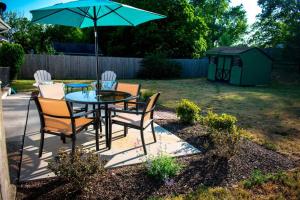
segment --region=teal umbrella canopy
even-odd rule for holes
[[[52,24],[76,27],[81,28],[94,27],[95,35],[95,49],[96,65],[97,87],[97,91],[100,91],[99,84],[100,86],[99,75],[100,69],[99,65],[98,56],[98,45],[97,26],[136,26],[143,23],[153,20],[161,19],[166,17],[166,16],[144,10],[127,5],[108,0],[78,0],[65,3],[62,3],[47,7],[31,11],[32,15],[33,15],[32,22],[44,24]]]
[[[57,4],[52,6],[30,11],[33,16],[32,21],[37,23],[62,25],[83,28],[90,27],[94,27],[96,22],[96,26],[136,26],[143,23],[153,20],[165,18],[165,16],[133,7],[115,2],[107,0],[81,0]]]

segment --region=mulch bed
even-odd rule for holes
[[[85,199],[89,198],[94,199],[146,199],[151,196],[160,197],[179,194],[186,194],[196,190],[201,184],[209,186],[224,186],[233,184],[248,177],[254,169],[258,169],[264,172],[276,172],[280,170],[286,170],[296,167],[295,162],[287,157],[270,150],[268,150],[259,145],[247,140],[241,140],[238,151],[231,157],[226,157],[214,153],[208,149],[203,149],[203,145],[208,142],[205,134],[208,130],[199,124],[192,126],[185,126],[181,124],[176,120],[158,120],[160,125],[196,147],[205,151],[201,154],[177,158],[185,166],[183,170],[180,174],[167,184],[151,179],[147,175],[143,164],[107,170],[104,174],[95,176],[91,184],[91,193],[83,192],[81,193],[73,191],[71,185],[58,178],[54,178],[37,181],[32,181],[24,183],[18,186],[18,199]]]

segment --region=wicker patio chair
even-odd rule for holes
[[[109,127],[110,133],[110,140],[109,138],[110,143],[109,148],[111,148],[112,138],[112,124],[116,124],[124,126],[124,136],[126,136],[128,131],[127,129],[128,127],[140,130],[144,153],[147,154],[147,151],[144,138],[144,130],[150,125],[151,125],[154,142],[156,142],[156,138],[155,134],[153,117],[154,113],[154,110],[158,99],[161,93],[157,93],[153,95],[145,102],[135,102],[138,104],[143,104],[144,108],[143,111],[140,111],[119,110],[111,108],[109,113],[112,115],[111,113],[114,112],[116,113],[116,116],[112,117],[110,117],[110,129]]]
[[[45,133],[50,134],[56,135],[60,136],[64,144],[67,137],[72,139],[72,152],[73,154],[75,149],[76,135],[90,125],[94,125],[96,141],[96,150],[99,151],[99,134],[98,130],[99,122],[97,118],[87,118],[86,116],[93,113],[98,111],[93,111],[77,113],[73,113],[72,108],[69,103],[63,100],[49,99],[44,98],[40,97],[35,97],[35,102],[37,106],[39,114],[41,126],[40,130],[41,136],[39,153],[39,157],[43,156],[42,155],[44,143],[44,137]]]
[[[44,70],[39,70],[34,73],[34,78],[36,82],[32,85],[36,87],[37,87],[42,84],[52,84],[53,82],[51,78],[51,74],[48,72]]]

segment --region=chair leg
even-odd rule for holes
[[[39,152],[39,157],[43,156],[42,155],[44,143],[44,133],[42,130],[41,133],[40,145]]]
[[[126,137],[128,133],[128,126],[124,126],[124,137]]]
[[[154,127],[154,123],[153,120],[151,123],[151,127],[154,140],[155,144],[157,140],[156,139],[155,131]]]
[[[72,155],[74,155],[75,151],[76,141],[76,136],[73,132],[72,139],[72,153],[71,151]]]
[[[145,143],[143,130],[140,130],[142,142],[143,146],[144,154],[147,155],[147,152]]]
[[[61,139],[64,144],[66,143],[66,138],[64,134],[61,134]]]

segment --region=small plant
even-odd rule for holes
[[[195,103],[190,101],[186,99],[182,99],[178,105],[176,109],[177,116],[179,117],[180,121],[186,124],[192,124],[199,120],[200,120],[201,116],[201,110]]]
[[[101,162],[99,162],[98,155],[92,152],[88,152],[80,147],[76,147],[75,151],[73,156],[69,153],[60,149],[57,157],[49,163],[48,168],[52,171],[58,176],[65,179],[73,185],[74,189],[78,190],[82,190],[82,189],[86,190],[89,182],[92,175],[103,172],[103,166]]]
[[[181,77],[180,76],[182,70],[182,66],[179,63],[173,62],[167,59],[166,55],[162,53],[155,53],[147,55],[143,60],[142,59],[141,66],[142,66],[140,71],[139,72],[139,76],[140,78],[153,79],[168,79]]]
[[[262,147],[263,145],[266,149],[270,150],[275,151],[277,150],[277,147],[274,143],[264,140],[262,144]]]
[[[5,42],[1,45],[0,46],[0,66],[5,67],[10,67],[10,80],[11,80],[15,79],[20,70],[20,68],[24,61],[24,57],[25,53],[23,48],[21,45],[17,44],[9,43]]]
[[[147,167],[146,165],[148,175],[153,178],[157,180],[163,181],[167,181],[171,178],[177,175],[182,169],[182,165],[177,162],[176,159],[172,158],[171,156],[167,155],[160,154],[160,155],[152,159],[149,159],[147,162]]]
[[[228,114],[224,114],[224,113],[220,115],[216,114],[211,111],[210,110],[205,118],[205,121],[206,123],[209,127],[219,131],[227,131],[230,133],[236,130],[236,126],[237,118],[234,116]]]
[[[281,172],[276,173],[272,174],[271,173],[265,174],[264,174],[259,170],[254,170],[251,175],[250,178],[244,181],[243,182],[244,187],[248,189],[250,189],[255,186],[259,186],[267,182],[272,181],[282,181],[286,180],[287,175],[285,173]]]

